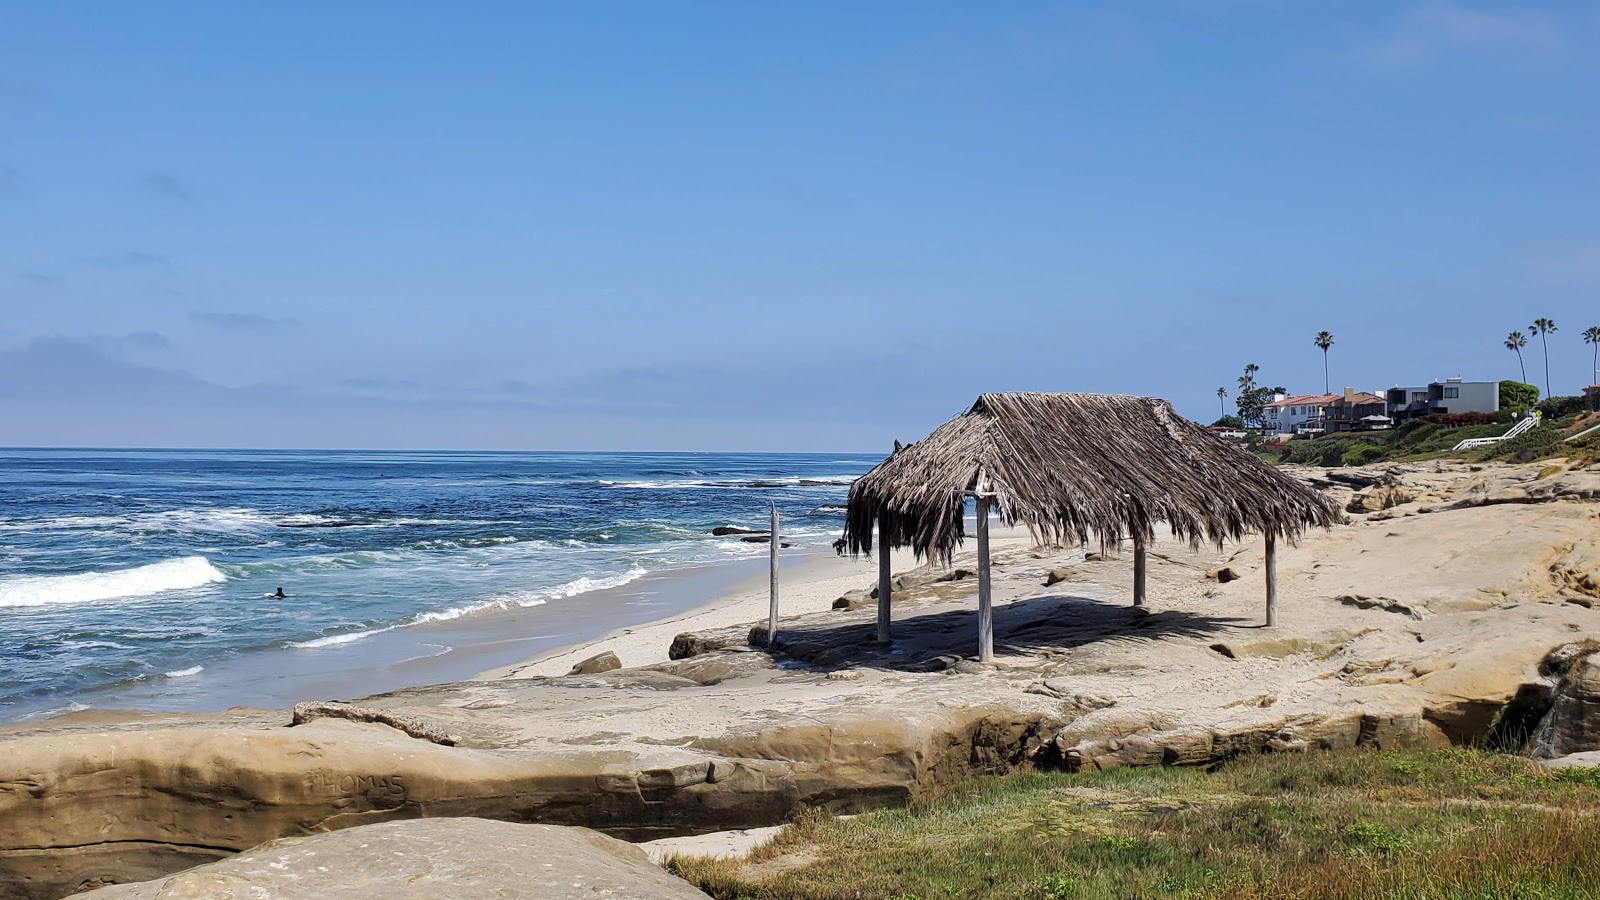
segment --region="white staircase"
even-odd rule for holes
[[[1541,413],[1537,411],[1533,412],[1519,421],[1501,436],[1478,438],[1464,440],[1457,444],[1454,449],[1458,451],[1483,447],[1499,443],[1516,437],[1540,425]]]

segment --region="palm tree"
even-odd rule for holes
[[[1226,388],[1222,387],[1218,387],[1216,393],[1219,400],[1219,412],[1222,417],[1226,417],[1225,406],[1225,401],[1227,394]],[[1600,329],[1590,329],[1593,330],[1600,331]]]
[[[1600,326],[1591,326],[1583,332],[1583,340],[1592,346],[1593,351],[1591,383],[1600,383]]]
[[[1253,388],[1255,385],[1254,375],[1259,371],[1259,366],[1253,363],[1245,365],[1244,374],[1237,380],[1241,390],[1247,390]]]
[[[1317,335],[1314,341],[1315,345],[1324,352],[1325,374],[1325,394],[1329,393],[1330,389],[1328,373],[1328,351],[1334,343],[1334,337],[1329,331],[1320,331]]]
[[[1545,363],[1546,385],[1546,397],[1553,396],[1550,385],[1547,335],[1558,331],[1556,324],[1550,319],[1540,317],[1528,329],[1530,336],[1536,335],[1541,337]]]
[[[1511,349],[1516,352],[1519,362],[1519,367],[1521,371],[1523,383],[1526,383],[1526,377],[1525,366],[1521,353],[1521,349],[1527,345],[1526,337],[1519,331],[1513,331],[1508,336],[1504,344],[1507,349]]]

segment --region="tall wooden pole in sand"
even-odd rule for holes
[[[1274,627],[1277,623],[1277,606],[1276,535],[1268,531],[1265,538],[1266,602],[1266,627]]]
[[[990,564],[989,515],[989,499],[981,495],[976,499],[977,523],[977,548],[979,607],[979,661],[983,663],[993,662],[993,633]]]
[[[1134,607],[1144,607],[1146,600],[1146,584],[1147,554],[1144,536],[1135,533],[1134,538],[1134,554],[1133,575],[1134,579],[1133,600]]]
[[[779,515],[774,500],[771,505],[770,540],[770,599],[767,644],[769,650],[775,649],[779,601],[779,572],[780,526]]]
[[[891,556],[887,535],[889,531],[881,517],[878,523],[878,540],[877,544],[878,564],[877,628],[876,639],[877,643],[886,644],[890,643]]]

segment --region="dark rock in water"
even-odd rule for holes
[[[771,535],[762,533],[764,534],[755,534],[740,538],[741,542],[750,543],[765,544],[771,542]],[[780,548],[790,548],[792,544],[780,541]]]
[[[719,526],[712,529],[711,535],[716,536],[747,535],[770,533],[766,530],[759,530],[746,528],[735,526]]]
[[[707,895],[656,865],[638,847],[587,828],[501,822],[463,817],[377,823],[333,832],[273,841],[236,856],[156,880],[101,888],[79,896],[143,900],[162,898],[276,897],[324,897],[348,900],[417,900],[440,897],[534,897],[562,900],[603,896],[623,900],[703,900]]]
[[[597,674],[622,668],[620,660],[613,651],[606,651],[575,664],[568,675]]]

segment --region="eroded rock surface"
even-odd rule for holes
[[[539,898],[543,900],[697,900],[705,900],[705,894],[654,864],[640,848],[588,829],[504,823],[471,817],[374,824],[326,834],[273,841],[228,859],[154,881],[106,887],[79,895],[94,900],[436,900],[443,897],[476,898]]]

